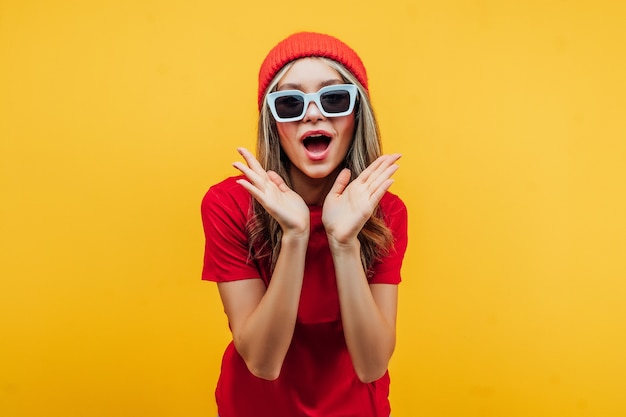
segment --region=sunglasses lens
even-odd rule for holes
[[[320,101],[324,109],[328,113],[341,113],[345,112],[349,109],[351,101],[350,98],[350,93],[346,90],[336,90],[321,94]]]
[[[290,118],[298,117],[303,113],[304,103],[304,97],[296,95],[288,95],[276,98],[275,103],[275,109],[278,116],[285,119]]]

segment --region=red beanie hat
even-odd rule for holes
[[[280,69],[290,62],[303,57],[325,57],[341,63],[355,76],[365,89],[368,90],[367,74],[363,63],[355,51],[337,38],[325,34],[310,32],[300,32],[292,35],[280,42],[268,53],[261,66],[259,73],[258,100],[259,110],[262,106],[267,87]]]

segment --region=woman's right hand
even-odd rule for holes
[[[245,148],[237,148],[246,162],[236,162],[232,165],[246,177],[238,181],[267,211],[278,223],[283,232],[279,254],[268,286],[260,279],[247,279],[217,283],[231,330],[235,347],[245,362],[250,372],[259,378],[270,380],[278,378],[293,338],[301,294],[309,235],[310,214],[307,205],[299,195],[287,186],[283,179],[277,173],[270,171],[266,172],[254,156]]]
[[[265,171],[251,152],[244,148],[236,148],[247,163],[234,162],[233,166],[240,171],[247,178],[236,181],[241,185],[255,198],[280,225],[284,234],[309,234],[310,215],[309,210],[304,200],[297,193],[290,189],[281,177],[274,171]]]

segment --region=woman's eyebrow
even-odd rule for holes
[[[277,91],[288,90],[302,90],[302,85],[298,83],[287,83],[280,85],[277,89]],[[321,82],[318,84],[319,88],[320,88],[331,85],[342,84],[344,83],[344,81],[340,79],[330,79]]]
[[[300,90],[301,86],[300,84],[292,83],[287,83],[278,87],[277,90]]]
[[[331,85],[344,84],[344,81],[341,79],[331,79],[320,83],[319,88],[320,86],[320,88]]]

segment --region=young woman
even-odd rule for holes
[[[389,191],[400,154],[381,155],[378,127],[370,105],[366,70],[357,54],[342,41],[324,34],[305,32],[289,36],[270,51],[260,68],[258,98],[260,113],[256,157],[244,148],[237,149],[244,161],[232,164],[242,173],[212,186],[202,201],[202,216],[206,240],[203,280],[216,281],[233,337],[224,354],[216,395],[219,417],[388,417],[390,413],[388,364],[394,349],[397,302],[402,261],[407,243],[407,215],[404,203]]]

